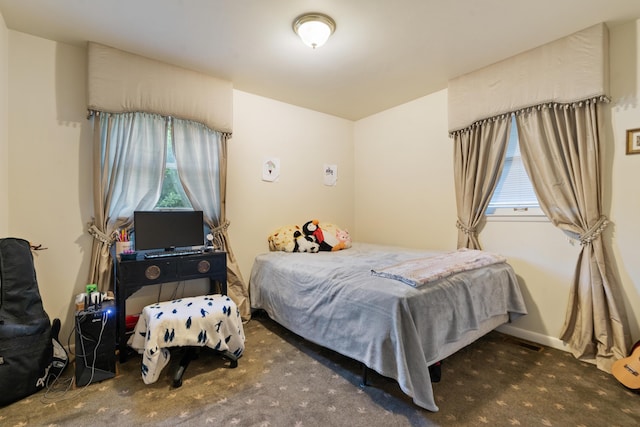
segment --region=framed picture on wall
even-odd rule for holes
[[[627,135],[626,154],[640,154],[640,129],[632,129],[627,131]]]

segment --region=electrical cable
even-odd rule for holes
[[[92,384],[96,368],[97,352],[102,341],[104,332],[108,321],[109,312],[105,311],[102,313],[100,333],[96,342],[90,337],[83,334],[81,326],[82,322],[86,319],[86,313],[80,316],[76,316],[74,327],[70,332],[67,339],[68,354],[71,355],[71,335],[77,330],[80,343],[76,343],[76,350],[80,344],[81,354],[74,352],[74,361],[78,364],[81,357],[84,362],[84,366],[87,366],[87,356],[85,346],[85,341],[94,341],[93,358],[91,365],[91,375],[88,382],[74,393],[67,395],[74,384],[75,375],[62,379],[60,376],[70,363],[69,357],[63,369],[55,377],[51,382],[46,384],[47,389],[41,398],[41,403],[46,404],[71,399],[76,397],[87,387]],[[64,390],[55,390],[58,384],[64,384]]]
[[[68,357],[64,367],[58,374],[51,383],[47,382],[47,390],[41,397],[41,403],[46,404],[65,400],[76,397],[83,390],[80,390],[70,396],[66,396],[74,384],[74,374],[68,377],[60,377],[64,371],[72,362],[70,356],[73,355],[75,360],[75,352],[71,352],[71,338],[76,328],[75,321],[74,326],[71,330],[67,338],[67,353]],[[64,385],[63,390],[59,390],[57,386],[61,384]]]

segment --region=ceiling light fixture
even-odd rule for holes
[[[319,13],[307,13],[296,18],[293,23],[293,29],[296,34],[298,34],[304,43],[314,49],[325,44],[331,34],[335,31],[336,25],[332,18],[326,15]]]

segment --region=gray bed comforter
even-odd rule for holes
[[[429,410],[437,412],[428,367],[447,356],[440,351],[443,345],[458,340],[469,331],[477,330],[481,323],[496,316],[508,314],[511,320],[527,313],[514,271],[508,263],[499,263],[453,275],[416,288],[396,280],[373,276],[371,271],[401,262],[439,253],[359,243],[354,243],[352,248],[336,252],[304,253],[271,252],[256,256],[250,279],[251,308],[265,310],[274,321],[308,340],[361,362],[382,375],[396,379],[403,392],[412,397],[415,404]]]

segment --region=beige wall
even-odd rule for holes
[[[636,340],[640,340],[640,268],[638,243],[640,239],[640,221],[638,221],[640,209],[640,192],[636,187],[640,180],[640,154],[625,155],[626,139],[626,130],[640,128],[640,19],[638,21],[611,29],[610,33],[611,43],[611,127],[606,129],[609,133],[608,137],[611,142],[607,147],[608,160],[605,166],[605,189],[610,189],[612,195],[604,200],[605,206],[610,206],[611,218],[614,224],[609,231],[612,241],[613,252],[616,260],[618,273],[623,284],[623,292],[632,329],[632,337]]]
[[[447,132],[447,90],[438,92],[358,121],[355,126],[355,160],[356,168],[355,203],[357,238],[363,241],[432,249],[453,250],[457,245],[456,212],[453,177],[453,146]],[[518,273],[530,313],[512,326],[517,327],[512,333],[557,347],[563,345],[554,339],[563,320],[568,290],[577,255],[575,250],[549,222],[519,223],[488,223],[480,237],[485,249],[503,253]]]
[[[368,241],[397,244],[415,247],[455,248],[457,232],[455,225],[455,199],[453,193],[453,154],[451,142],[447,136],[447,99],[445,90],[361,120],[355,124],[356,203],[355,218],[358,238]],[[605,196],[604,207],[614,224],[607,229],[604,235],[614,254],[633,338],[640,339],[640,265],[637,261],[637,243],[640,239],[640,224],[637,219],[640,208],[640,196],[635,187],[640,180],[640,155],[628,156],[624,154],[626,129],[639,128],[640,44],[636,22],[611,29],[610,36],[611,45],[612,107],[604,116],[603,171]],[[563,325],[569,292],[580,248],[548,222],[488,222],[479,237],[484,249],[504,254],[517,272],[530,314],[502,329],[523,338],[560,348],[564,346],[557,338]]]
[[[9,164],[8,157],[8,124],[7,126],[8,115],[8,31],[1,13],[0,15],[0,237],[7,236],[8,232],[8,170]]]
[[[355,210],[356,238],[361,241],[416,247],[448,250],[455,249],[457,236],[455,225],[456,216],[453,178],[452,144],[447,135],[447,92],[444,90],[358,121],[355,125]]]
[[[234,137],[230,140],[227,209],[233,248],[246,281],[255,255],[267,250],[266,235],[279,226],[315,217],[337,223],[351,230],[356,240],[449,250],[455,247],[456,239],[451,140],[447,136],[447,93],[445,89],[354,123],[235,90],[234,95]],[[63,319],[63,337],[72,330],[72,297],[85,287],[91,242],[84,229],[92,217],[91,148],[85,108],[86,50],[11,31],[0,25],[0,59],[9,64],[4,78],[0,67],[0,110],[0,129],[8,129],[5,137],[0,133],[0,168],[0,213],[0,232],[5,221],[7,233],[25,238],[50,248],[36,255],[37,274],[45,307],[50,316]],[[640,178],[640,156],[624,155],[624,130],[639,127],[638,31],[635,23],[611,30],[612,56],[612,105],[605,124],[605,206],[615,224],[606,234],[614,253],[635,340],[639,338],[640,271],[635,244],[640,238],[637,216],[640,200],[634,185]],[[532,223],[488,223],[480,238],[486,249],[504,253],[518,272],[531,314],[511,326],[515,334],[556,346],[579,248],[570,244],[563,234],[546,222]],[[279,157],[282,165],[280,181],[270,184],[261,180],[262,161],[266,157]],[[329,187],[322,185],[322,164],[338,164],[338,186]]]
[[[83,290],[86,283],[91,245],[91,240],[85,230],[93,215],[92,192],[92,151],[89,125],[86,119],[86,50],[13,31],[8,31],[9,93],[1,99],[9,102],[11,109],[1,120],[8,120],[8,156],[11,160],[8,175],[11,186],[0,211],[7,211],[10,218],[8,233],[45,245],[49,249],[36,254],[36,266],[41,293],[45,308],[51,318],[61,318],[63,322],[62,338],[71,331],[73,315],[72,297]],[[246,281],[256,254],[267,250],[266,236],[275,228],[290,223],[299,223],[316,217],[348,227],[353,227],[353,169],[352,122],[234,90],[234,135],[230,142],[227,210],[234,252]],[[273,184],[261,181],[262,160],[265,156],[280,157],[282,168],[281,179]],[[156,299],[159,290],[149,287],[133,297],[128,308],[131,313]],[[339,179],[335,187],[323,186],[322,167],[324,163],[338,164]],[[177,292],[198,293],[203,285],[188,288],[178,287]],[[161,296],[171,295],[176,289],[174,285],[164,285]]]
[[[86,117],[86,54],[84,49],[54,42],[9,30],[9,110],[8,114],[9,164],[9,234],[26,239],[35,244],[41,244],[49,249],[36,253],[35,261],[40,291],[45,309],[51,319],[60,318],[63,323],[61,338],[65,339],[72,327],[72,297],[82,291],[86,283],[91,243],[84,226],[92,217],[91,164],[91,148]]]
[[[353,224],[353,169],[352,122],[243,92],[234,90],[234,121],[233,136],[229,143],[228,159],[227,206],[226,212],[230,223],[229,232],[233,251],[244,279],[248,283],[253,260],[257,254],[268,251],[267,236],[278,227],[289,224],[301,224],[309,219],[317,218],[335,223],[349,229]],[[127,308],[130,313],[157,299],[157,288],[147,286],[129,299]],[[275,157],[280,159],[281,167],[280,179],[274,183],[262,181],[262,164],[265,157]],[[336,187],[323,186],[322,172],[324,163],[337,164],[339,178]],[[190,283],[187,289],[178,287],[179,295],[197,294],[206,290],[205,284]],[[162,295],[171,295],[176,287],[172,284],[165,284]]]
[[[268,250],[267,237],[272,231],[283,225],[303,223],[314,218],[337,224],[352,231],[354,225],[353,210],[354,187],[353,154],[353,122],[235,90],[234,95],[234,128],[229,147],[227,203],[227,215],[231,222],[229,231],[234,252],[239,262],[244,278],[248,283],[250,271],[255,255]],[[280,179],[276,182],[262,182],[262,164],[265,157],[279,158],[281,166]],[[338,164],[338,180],[336,186],[324,186],[322,173],[324,164]]]
[[[634,184],[640,180],[640,155],[631,156],[625,155],[625,144],[626,130],[640,127],[640,107],[638,103],[640,77],[638,63],[640,52],[638,41],[637,21],[627,24],[610,28],[610,42],[611,104],[605,111],[602,129],[603,187],[603,209],[613,223],[602,233],[613,257],[614,273],[618,277],[633,339],[640,340],[640,269],[636,242],[640,239],[640,226],[637,219],[640,208],[640,198]],[[568,296],[580,247],[548,223],[488,223],[482,238],[486,249],[506,253],[523,281],[529,309],[533,312],[513,326],[526,330],[523,337],[546,343],[562,346],[556,339],[563,325]]]

